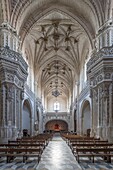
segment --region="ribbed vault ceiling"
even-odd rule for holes
[[[35,78],[41,85],[45,95],[50,96],[57,86],[57,88],[62,96],[66,96],[68,97],[73,88],[73,84],[77,81],[79,81],[79,76],[84,63],[87,57],[89,52],[93,49],[94,45],[94,39],[97,32],[99,28],[107,18],[110,15],[104,16],[104,11],[110,8],[111,0],[108,4],[105,0],[12,0],[8,1],[4,0],[2,5],[6,4],[10,8],[7,7],[4,12],[4,19],[8,21],[17,31],[21,39],[22,43],[22,48],[25,52],[29,61],[29,65],[33,70],[35,74]]]
[[[44,90],[46,95],[52,94],[52,90],[53,91],[57,88],[59,92],[63,95],[69,96],[69,94],[72,90],[74,82],[78,79],[80,72],[80,70],[88,54],[89,48],[91,48],[90,43],[90,41],[86,32],[82,26],[76,21],[72,22],[74,21],[68,16],[61,13],[57,11],[53,11],[47,15],[40,20],[36,22],[32,28],[29,31],[25,39],[25,44],[29,47],[29,51],[31,48],[31,52],[34,57],[33,59],[36,76],[37,75],[41,74],[40,75],[41,84]]]

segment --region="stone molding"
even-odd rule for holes
[[[88,63],[87,66],[87,72],[89,73],[91,69],[93,69],[95,66],[96,65],[101,61],[104,59],[111,59],[113,56],[113,46],[109,46],[111,47],[106,47],[102,48],[99,52],[92,54],[91,58]]]
[[[22,69],[22,71],[26,73],[27,71],[28,65],[27,64],[20,53],[14,51],[9,49],[9,47],[5,48],[7,47],[2,47],[4,48],[0,48],[0,59],[4,61],[7,61],[13,63],[17,65],[20,65]]]

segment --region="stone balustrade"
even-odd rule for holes
[[[45,123],[51,120],[58,119],[59,120],[63,120],[67,122],[70,120],[70,115],[66,113],[68,112],[61,112],[57,113],[53,112],[50,112],[46,113],[45,117],[44,115]]]

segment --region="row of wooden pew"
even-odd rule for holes
[[[90,160],[94,163],[97,157],[101,158],[104,161],[108,161],[106,162],[111,163],[111,159],[113,156],[113,143],[110,143],[106,140],[100,140],[98,137],[98,139],[91,137],[86,137],[86,136],[84,137],[76,135],[69,135],[63,134],[62,136],[63,138],[67,143],[70,147],[72,151],[72,152],[76,158],[77,161],[80,162],[80,158],[82,157],[85,158],[89,158],[89,160]]]
[[[43,135],[39,135],[32,137],[27,137],[19,139],[13,140],[9,140],[7,144],[6,143],[4,144],[0,144],[0,157],[6,157],[6,162],[8,163],[14,159],[16,157],[21,157],[23,158],[23,162],[24,162],[30,157],[36,157],[39,163],[41,156],[41,155],[43,152],[43,151],[48,144],[52,137],[52,135],[45,134]]]

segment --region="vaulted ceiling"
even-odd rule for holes
[[[71,92],[73,84],[73,83],[78,77],[80,73],[80,69],[82,64],[82,60],[83,62],[89,51],[89,48],[91,48],[91,44],[88,36],[84,29],[77,21],[73,21],[70,17],[65,14],[63,14],[59,11],[53,10],[41,19],[37,21],[29,31],[29,32],[26,36],[25,41],[26,47],[30,47],[29,48],[28,52],[31,48],[31,53],[33,57],[33,61],[36,75],[38,73],[42,74],[41,75],[41,82],[43,87],[44,87],[46,94],[48,94],[55,90],[56,87],[63,93],[67,95],[69,94],[69,89]]]
[[[57,88],[61,95],[68,97],[73,88],[73,84],[78,81],[81,69],[89,53],[94,47],[94,40],[100,26],[108,19],[110,14],[109,12],[110,6],[112,1],[100,0],[10,0],[10,2],[3,0],[2,6],[4,6],[6,2],[6,8],[3,14],[4,21],[8,21],[17,31],[22,43],[22,49],[24,49],[29,60],[29,62],[34,71],[35,79],[41,82],[41,85],[44,90],[44,95],[52,95],[56,88]],[[106,15],[104,14],[107,10]]]

